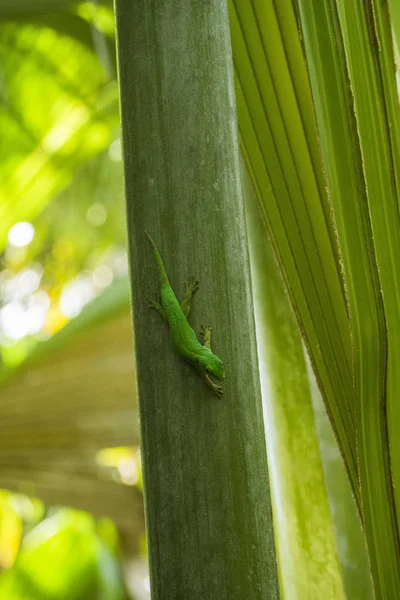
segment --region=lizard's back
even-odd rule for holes
[[[170,284],[162,258],[154,241],[150,234],[146,231],[147,236],[153,249],[156,261],[159,269],[161,288],[161,303],[165,317],[169,325],[174,344],[178,353],[187,359],[195,362],[198,357],[204,354],[204,348],[198,340],[195,333],[189,324]]]
[[[193,329],[189,324],[185,315],[182,310],[173,290],[170,285],[166,286],[162,286],[161,293],[161,303],[166,315],[172,338],[177,351],[188,360],[194,360],[198,355],[203,353],[204,348],[200,343]]]

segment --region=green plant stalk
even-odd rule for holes
[[[243,203],[242,198],[228,17],[225,2],[174,1],[116,0],[118,53],[132,292],[145,499],[148,534],[152,597],[230,600],[276,599],[279,595],[257,359]],[[153,255],[143,230],[147,229],[158,243],[174,292],[182,300],[185,281],[195,276],[201,283],[191,308],[191,323],[197,331],[202,323],[213,327],[212,346],[225,364],[224,397],[217,400],[193,370],[174,352],[165,326],[147,304],[160,287]]]

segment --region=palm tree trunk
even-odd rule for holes
[[[152,597],[159,599],[271,599],[279,596],[262,412],[239,161],[230,38],[226,2],[222,0],[198,1],[116,0],[119,68],[134,326]],[[172,286],[182,300],[185,281],[194,276],[200,280],[200,289],[194,300],[189,320],[196,331],[202,323],[213,326],[212,347],[225,363],[224,396],[218,400],[197,374],[173,351],[166,327],[157,314],[148,310],[148,301],[159,288],[157,269],[144,230],[148,230],[159,245]]]

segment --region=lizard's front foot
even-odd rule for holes
[[[223,393],[223,388],[220,386],[216,384],[211,380],[207,371],[207,370],[199,365],[197,365],[197,367],[198,371],[203,378],[206,384],[218,398],[221,398]]]
[[[199,288],[199,282],[195,278],[191,278],[186,284],[186,294],[188,294],[193,295]]]
[[[203,338],[204,338],[208,335],[211,336],[211,332],[212,330],[211,326],[206,326],[202,324],[200,326],[200,333]]]
[[[218,398],[221,398],[223,394],[223,388],[221,386],[214,384],[213,387],[213,391]]]

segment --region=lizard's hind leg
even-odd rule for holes
[[[211,335],[212,327],[208,326],[201,325],[200,332],[200,333],[203,338],[203,344],[207,349],[211,351]]]
[[[185,316],[187,317],[189,313],[190,309],[190,304],[194,293],[198,290],[199,286],[199,282],[192,277],[186,284],[186,290],[185,297],[181,304],[181,308]]]
[[[149,307],[152,309],[157,311],[163,319],[167,321],[167,318],[164,310],[160,302],[160,297],[158,297],[154,300],[149,300]]]

